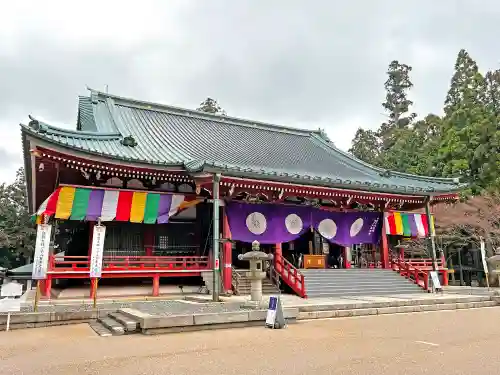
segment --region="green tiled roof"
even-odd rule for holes
[[[29,126],[22,125],[25,132],[49,142],[86,153],[105,156],[118,160],[168,166],[181,166],[191,172],[199,171],[220,172],[226,175],[315,185],[412,194],[428,194],[455,191],[461,187],[455,179],[424,177],[382,170],[361,161],[338,149],[318,131],[290,128],[224,116],[213,115],[185,109],[128,99],[91,90],[90,97],[80,97],[77,131],[63,130],[33,120]],[[138,142],[135,147],[123,146],[122,139],[130,135]]]

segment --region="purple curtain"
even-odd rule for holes
[[[312,226],[326,239],[330,242],[345,246],[368,243],[375,244],[380,241],[382,221],[382,214],[377,212],[331,212],[311,207],[271,204],[254,204],[234,201],[226,203],[226,211],[233,240],[251,243],[256,240],[263,244],[271,244],[288,242],[298,238]]]
[[[331,212],[315,208],[312,219],[314,228],[326,239],[330,242],[345,246],[349,246],[355,244],[375,244],[380,241],[382,221],[382,214],[377,212]]]
[[[250,243],[256,240],[263,244],[271,244],[289,242],[299,237],[311,227],[311,208],[307,207],[267,204],[254,204],[238,202],[226,202],[226,210],[229,226],[231,231],[232,239]]]

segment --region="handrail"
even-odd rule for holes
[[[241,276],[237,271],[234,266],[231,266],[232,270],[232,282],[234,289],[235,292],[238,293],[238,289],[241,281]]]
[[[424,262],[420,259],[408,259],[394,258],[392,261],[392,269],[408,279],[412,280],[416,284],[423,288],[424,290],[429,291],[429,275],[433,268],[433,263],[432,259],[424,259]],[[437,272],[441,273],[443,277],[443,285],[448,286],[448,280],[447,269],[441,265],[443,265],[442,261],[438,261],[438,267]]]
[[[269,267],[269,279],[272,285],[276,287],[279,292],[281,291],[280,286],[281,288],[280,275],[276,270],[275,266],[271,263]]]
[[[103,271],[130,270],[199,270],[210,269],[210,265],[209,258],[205,256],[103,256]],[[50,255],[49,260],[49,270],[60,272],[77,270],[80,271],[89,270],[90,266],[90,256],[84,256]]]
[[[274,259],[275,269],[285,283],[291,287],[293,291],[301,297],[306,298],[305,282],[304,277],[297,268],[292,265],[289,261],[285,259],[282,255],[276,254]]]

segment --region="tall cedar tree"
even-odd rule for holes
[[[407,98],[409,91],[413,86],[409,75],[412,69],[411,67],[396,60],[394,60],[389,65],[387,72],[388,78],[384,84],[386,92],[386,100],[382,105],[388,114],[388,120],[382,124],[378,132],[381,139],[381,148],[382,152],[390,149],[396,141],[395,131],[408,128],[417,115],[409,112],[413,102]]]
[[[489,172],[485,173],[485,168],[489,171],[488,162],[490,155],[490,139],[492,135],[492,118],[486,106],[486,81],[479,71],[477,64],[465,50],[460,50],[455,65],[455,70],[445,102],[444,132],[439,151],[440,162],[443,167],[442,175],[446,177],[455,176],[460,176],[463,181],[469,183],[473,192],[477,192],[488,184],[488,176]]]
[[[400,156],[389,152],[398,141],[404,143],[403,139],[407,138],[407,130],[412,122],[416,118],[416,113],[410,113],[410,109],[413,103],[408,97],[408,92],[413,85],[410,79],[409,74],[413,68],[396,60],[394,60],[389,65],[387,72],[388,77],[384,85],[386,92],[386,100],[382,104],[389,117],[376,132],[370,130],[358,129],[352,142],[352,146],[349,151],[358,158],[387,169],[404,170],[405,164],[399,160]]]

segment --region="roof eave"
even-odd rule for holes
[[[21,125],[23,128],[23,134],[37,141],[37,146],[44,148],[52,149],[57,152],[70,154],[80,158],[88,158],[90,157],[97,162],[110,163],[117,163],[131,167],[155,169],[162,168],[171,168],[184,171],[184,163],[181,162],[177,163],[153,163],[146,160],[141,160],[122,158],[103,153],[91,151],[70,146],[66,144],[45,137],[41,134],[34,131],[25,125]],[[25,163],[26,161],[26,155],[25,157]]]
[[[292,176],[285,176],[277,174],[261,174],[253,172],[237,171],[232,170],[215,166],[205,165],[204,164],[203,171],[209,173],[222,173],[229,177],[234,177],[256,179],[273,181],[278,182],[303,184],[304,185],[317,186],[333,188],[354,190],[361,191],[370,191],[376,193],[382,193],[428,197],[444,195],[457,193],[460,189],[455,189],[435,191],[422,191],[416,190],[412,191],[379,187],[368,184],[363,185],[355,184],[331,183],[317,179],[311,179],[295,178]]]
[[[326,140],[320,137],[316,134],[310,135],[327,147],[333,152],[338,153],[363,166],[363,167],[371,169],[379,173],[388,173],[392,176],[397,177],[401,177],[406,178],[411,180],[435,183],[459,184],[458,178],[450,178],[440,177],[424,176],[407,173],[388,170],[375,166],[357,158],[353,155],[347,152],[343,151],[336,147],[333,143]]]

